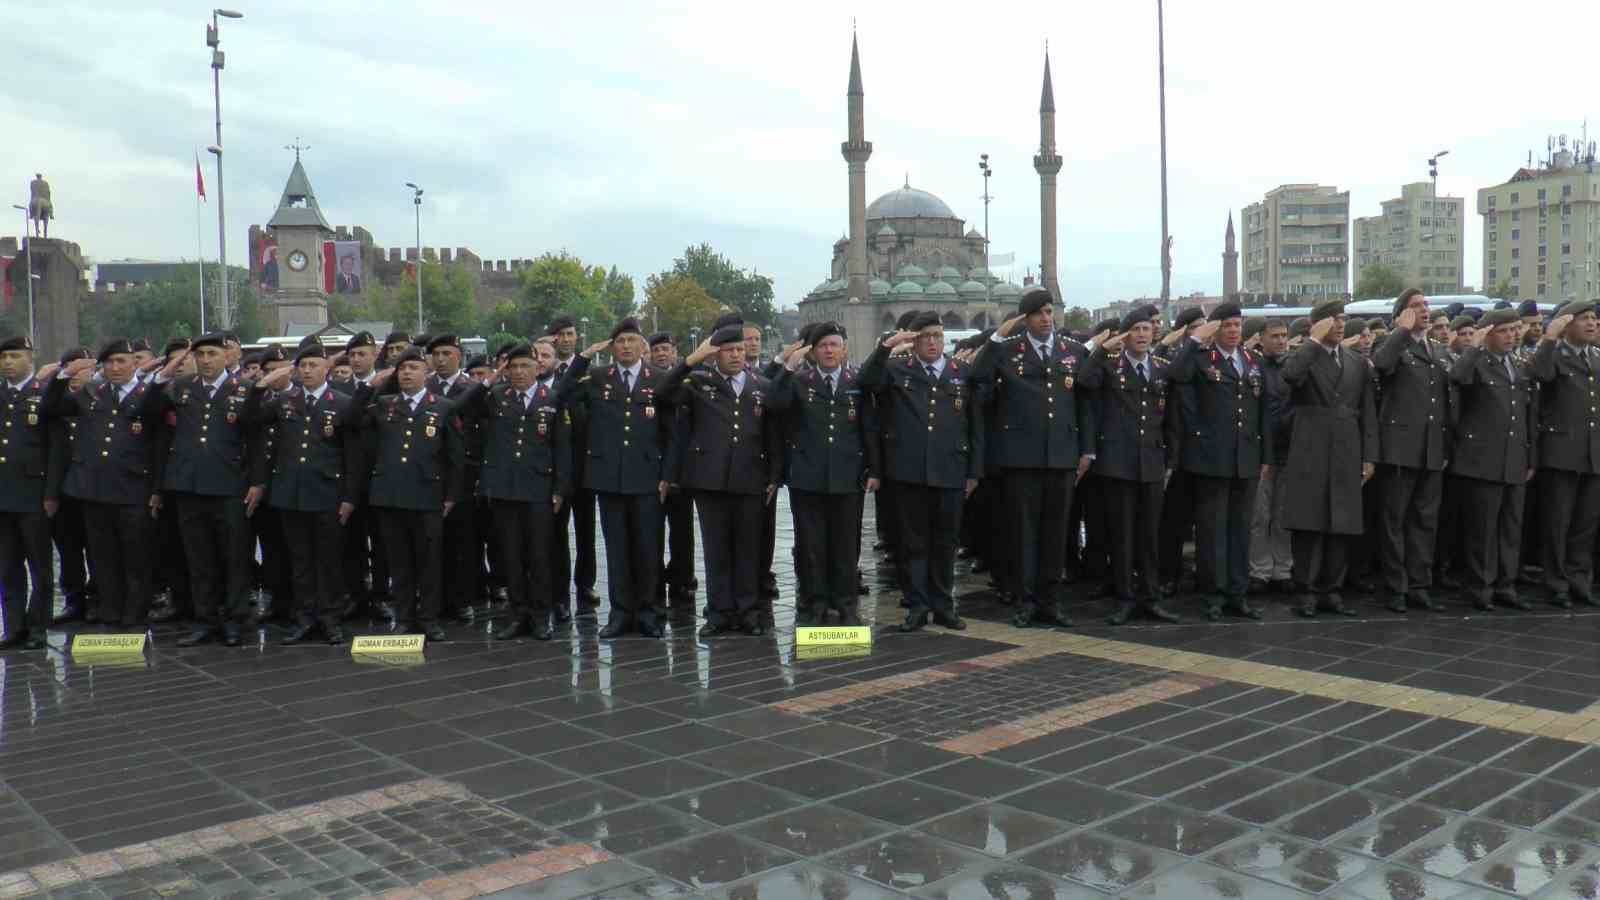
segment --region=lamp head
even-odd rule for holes
[[[214,14],[218,16],[233,19],[242,19],[243,15],[241,12],[229,9],[214,9]]]

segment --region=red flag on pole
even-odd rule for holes
[[[206,198],[205,185],[204,186],[203,176],[197,153],[195,157],[196,183],[197,193],[202,200]]]
[[[16,258],[12,256],[0,257],[0,301],[3,301],[3,308],[9,310],[13,296],[13,289],[10,276],[10,269]]]

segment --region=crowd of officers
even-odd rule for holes
[[[117,339],[38,368],[27,338],[0,340],[0,580],[6,648],[43,649],[47,626],[78,621],[127,629],[176,618],[194,623],[180,644],[241,643],[257,595],[288,628],[282,642],[347,641],[350,621],[380,613],[443,641],[445,624],[498,599],[510,615],[495,638],[540,638],[597,608],[594,521],[605,537],[610,612],[599,637],[661,636],[669,611],[694,608],[696,516],[707,584],[700,637],[770,629],[777,490],[786,486],[794,525],[797,625],[857,624],[864,498],[875,495],[877,535],[908,609],[901,629],[964,628],[952,594],[957,557],[991,573],[1017,627],[1072,625],[1068,583],[1097,580],[1114,600],[1112,625],[1139,615],[1175,622],[1174,600],[1189,588],[1183,545],[1195,542],[1193,589],[1205,618],[1261,617],[1260,595],[1290,595],[1300,615],[1353,614],[1342,592],[1375,592],[1391,610],[1440,609],[1439,589],[1465,590],[1474,606],[1530,608],[1517,587],[1532,576],[1555,605],[1589,604],[1600,508],[1599,338],[1594,303],[1570,302],[1546,322],[1535,307],[1432,311],[1419,290],[1400,295],[1390,322],[1349,320],[1334,299],[1294,323],[1246,316],[1234,302],[1184,313],[1164,331],[1152,306],[1074,336],[1060,328],[1047,290],[1025,293],[1014,317],[947,350],[937,313],[907,313],[854,368],[842,326],[816,322],[763,366],[759,330],[728,315],[682,360],[670,335],[645,336],[633,318],[581,353],[574,323],[560,318],[539,339],[466,360],[456,336],[354,335],[339,354],[310,339],[289,357],[276,348],[245,356],[231,333],[170,342],[158,356],[143,342]],[[54,618],[55,555],[66,605]]]

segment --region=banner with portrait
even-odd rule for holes
[[[251,249],[252,270],[262,291],[277,291],[279,286],[279,265],[277,257],[277,245],[275,237],[264,232],[256,232],[255,245]]]
[[[360,296],[365,287],[361,241],[333,241],[324,243],[325,262],[324,267],[325,292]]]

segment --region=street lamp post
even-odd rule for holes
[[[989,180],[992,174],[992,167],[988,164],[989,155],[985,153],[980,155],[979,167],[982,172],[984,191],[981,198],[984,204],[984,244],[985,298],[986,304],[992,302],[992,274],[989,270],[989,205],[992,198],[989,191]]]
[[[1431,192],[1432,197],[1437,198],[1438,160],[1449,153],[1451,151],[1445,150],[1441,150],[1428,160],[1430,178],[1432,183]]]
[[[226,234],[220,103],[220,75],[225,63],[224,53],[220,49],[219,17],[241,19],[244,15],[234,9],[213,9],[213,23],[207,28],[206,42],[212,53],[211,67],[213,71],[216,144],[207,149],[216,156],[216,181],[219,239],[220,291],[220,303],[219,312],[223,329],[233,327],[228,273],[226,262]]]
[[[24,229],[22,233],[23,247],[27,258],[26,263],[27,296],[28,302],[28,330],[30,342],[37,344],[37,339],[35,323],[35,306],[33,282],[35,277],[32,268],[31,240],[28,229],[28,208],[21,205],[13,204],[13,208],[22,212],[24,219]]]
[[[1165,320],[1169,310],[1171,281],[1171,240],[1169,230],[1168,206],[1166,137],[1164,43],[1164,13],[1162,0],[1157,0],[1158,22],[1158,69],[1159,89],[1161,222],[1162,229],[1161,256],[1162,287],[1161,292],[1161,315]]]
[[[417,289],[417,331],[421,333],[424,329],[422,282],[422,268],[423,262],[420,235],[420,208],[424,191],[414,183],[407,182],[406,186],[412,189],[415,214],[416,240],[416,254],[415,277]]]

